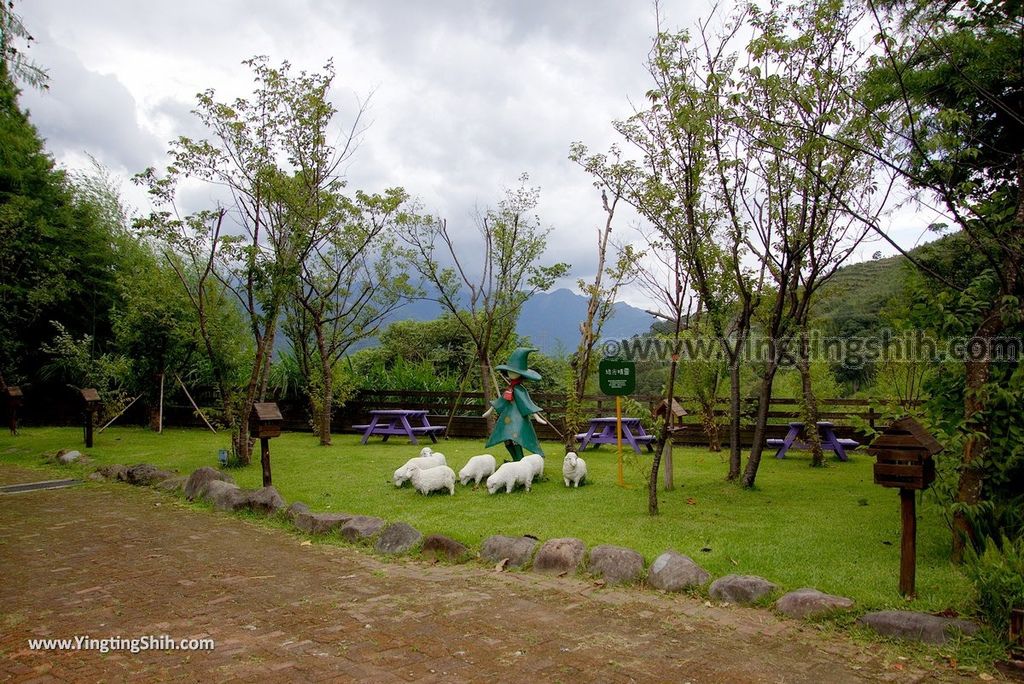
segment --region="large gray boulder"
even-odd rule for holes
[[[407,553],[417,545],[422,540],[422,534],[410,525],[402,522],[392,524],[385,528],[376,541],[375,550],[381,553],[394,554],[402,554]]]
[[[880,634],[908,641],[915,641],[941,645],[955,638],[959,632],[968,635],[974,635],[980,627],[976,624],[966,620],[942,617],[911,611],[888,610],[868,613],[858,619],[858,623],[868,627]]]
[[[592,575],[603,578],[607,584],[631,583],[641,578],[644,568],[644,560],[641,554],[632,549],[610,545],[599,545],[590,550],[588,570]]]
[[[748,604],[753,603],[765,596],[778,589],[777,585],[763,578],[755,576],[748,576],[731,574],[716,580],[709,586],[709,593],[711,597],[719,601],[740,604]]]
[[[466,559],[469,555],[469,550],[466,546],[455,540],[443,535],[434,534],[429,536],[424,539],[421,552],[425,558],[435,560],[444,560],[454,562],[458,562]]]
[[[220,481],[233,483],[233,479],[226,474],[212,467],[201,467],[193,472],[188,478],[184,487],[184,491],[185,497],[189,500],[193,500],[197,498],[202,498],[207,484],[213,481]]]
[[[275,514],[286,507],[286,503],[283,498],[273,486],[267,486],[249,493],[248,497],[249,503],[249,507],[252,511],[269,515]]]
[[[309,534],[320,535],[327,534],[341,528],[355,516],[345,513],[313,513],[308,511],[297,513],[294,518],[294,525],[300,530]]]
[[[299,502],[294,502],[288,506],[284,513],[285,516],[294,522],[295,522],[300,514],[307,514],[311,512],[309,508],[305,503]]]
[[[212,504],[215,510],[224,511],[236,511],[245,509],[249,507],[249,492],[241,489],[236,484],[216,480],[208,483],[204,491],[203,498]]]
[[[698,565],[691,559],[673,550],[669,550],[658,556],[649,568],[647,581],[649,585],[656,589],[674,592],[683,591],[689,588],[702,585],[710,580],[710,574]]]
[[[480,555],[485,560],[495,563],[508,559],[507,565],[511,567],[522,567],[529,562],[539,542],[531,537],[516,537],[496,535],[486,539],[483,543]]]
[[[354,516],[341,527],[341,536],[348,541],[353,542],[358,542],[370,539],[384,527],[385,523],[383,519],[371,516],[361,516]]]
[[[535,558],[533,564],[533,571],[555,574],[571,573],[576,571],[583,560],[586,551],[586,547],[583,541],[575,538],[558,538],[549,540],[542,545]]]
[[[151,486],[175,476],[175,473],[163,470],[151,464],[137,464],[127,468],[122,479],[130,484],[140,486]]]
[[[838,610],[848,609],[854,606],[854,601],[848,598],[827,594],[812,588],[803,588],[786,594],[776,601],[775,607],[780,612],[790,617],[799,618],[817,617]]]

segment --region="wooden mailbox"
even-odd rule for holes
[[[270,402],[254,404],[250,416],[250,432],[253,437],[262,439],[280,436],[283,417],[276,403]]]
[[[269,439],[275,437],[280,436],[283,422],[283,417],[276,403],[270,402],[254,403],[249,419],[250,434],[254,438],[259,438],[261,445],[261,461],[264,487],[272,485]]]
[[[913,490],[924,490],[935,480],[935,464],[932,458],[942,451],[943,447],[914,419],[906,417],[896,421],[882,432],[866,450],[877,459],[874,468],[874,480],[876,484],[888,487]]]
[[[661,417],[669,423],[669,429],[672,430],[682,429],[683,425],[682,419],[688,414],[684,407],[673,397],[670,413],[668,406],[668,401],[663,399],[654,410],[652,415],[656,418]]]
[[[916,508],[915,491],[925,489],[935,480],[935,465],[933,457],[943,450],[943,446],[916,421],[908,416],[894,422],[879,435],[866,450],[875,457],[874,480],[877,485],[900,489],[902,526],[901,541],[900,592],[907,596],[913,596],[915,592],[916,558]]]
[[[9,428],[12,435],[17,435],[17,411],[23,403],[23,393],[20,387],[16,386],[5,386],[3,393],[7,407],[9,419]]]
[[[93,426],[96,413],[100,407],[101,399],[97,390],[93,388],[86,388],[80,390],[81,395],[85,405],[85,414],[84,418],[85,422],[85,444],[86,448],[93,448]]]

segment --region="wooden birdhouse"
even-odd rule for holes
[[[101,402],[100,396],[97,390],[93,388],[81,389],[81,395],[85,403],[88,410],[95,410]]]
[[[687,415],[687,412],[677,400],[673,398],[670,411],[667,400],[663,400],[658,404],[653,413],[654,418],[661,417],[669,423],[670,429],[677,429],[682,427],[682,418]]]
[[[23,402],[23,393],[20,387],[16,386],[7,386],[4,390],[4,395],[9,406],[20,406]]]
[[[877,459],[874,468],[874,480],[876,484],[888,487],[913,490],[921,490],[926,488],[935,480],[935,465],[933,457],[943,450],[943,446],[916,421],[908,416],[894,422],[879,435],[866,450]]]
[[[915,596],[916,554],[916,527],[917,521],[915,491],[927,488],[935,478],[934,456],[943,450],[943,446],[916,421],[908,416],[894,422],[879,435],[866,450],[877,458],[874,467],[874,480],[876,484],[899,489],[901,504],[901,552],[899,590],[904,596]]]
[[[250,423],[250,435],[256,438],[265,439],[280,436],[282,427],[283,417],[276,403],[271,402],[255,403],[249,417]]]

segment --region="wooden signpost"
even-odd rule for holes
[[[932,458],[943,450],[943,446],[914,419],[906,417],[894,422],[877,437],[866,451],[877,458],[874,467],[874,480],[877,485],[900,489],[902,528],[899,592],[909,597],[915,596],[916,554],[916,491],[925,489],[935,480],[935,464]]]
[[[636,386],[636,379],[635,362],[629,361],[605,358],[599,362],[598,373],[600,390],[606,395],[615,396],[616,400],[616,428],[618,459],[618,486],[625,487],[623,467],[622,428],[622,416],[621,397],[634,393]]]
[[[276,403],[271,402],[255,403],[250,414],[250,434],[254,437],[259,437],[261,444],[261,460],[263,483],[264,487],[272,485],[269,439],[280,435],[283,421],[283,417]]]
[[[17,411],[23,403],[23,393],[20,387],[10,385],[4,388],[4,393],[7,405],[9,420],[9,427],[11,435],[17,435]]]
[[[97,390],[93,388],[81,389],[81,395],[85,404],[85,414],[84,418],[85,422],[85,448],[93,448],[93,433],[95,417],[100,405],[101,400]]]

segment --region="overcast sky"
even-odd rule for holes
[[[167,142],[178,135],[201,135],[190,112],[197,92],[212,87],[221,100],[251,93],[251,74],[242,59],[266,54],[274,64],[287,59],[298,69],[315,70],[333,58],[337,73],[332,97],[342,123],[369,96],[368,128],[347,172],[352,187],[374,192],[398,184],[420,199],[427,209],[447,218],[450,229],[472,229],[474,208],[492,206],[524,171],[541,190],[540,220],[553,228],[548,260],[573,263],[573,278],[591,276],[594,266],[593,232],[602,219],[598,197],[587,175],[566,159],[570,142],[580,140],[599,152],[616,139],[610,121],[628,116],[650,86],[643,65],[654,29],[653,5],[642,0],[420,0],[348,2],[337,0],[176,0],[172,3],[106,0],[31,0],[16,5],[36,40],[30,55],[50,72],[50,90],[41,93],[26,87],[21,99],[58,162],[70,168],[86,168],[88,153],[124,179],[148,166],[165,166]],[[663,0],[662,13],[670,27],[687,27],[710,7],[702,2]],[[903,211],[896,220],[900,242],[913,246],[932,217]],[[125,183],[126,197],[143,211],[144,195]],[[864,252],[893,253],[883,244],[874,244]],[[628,298],[639,305],[637,292]]]

